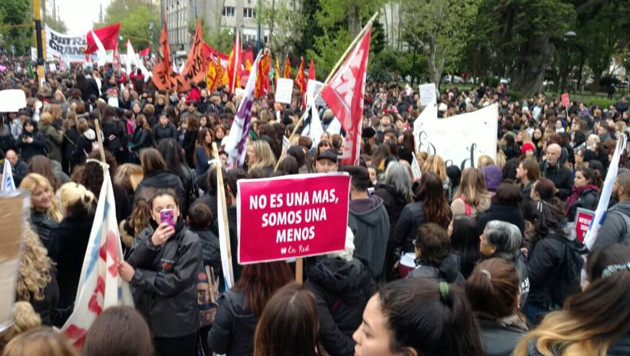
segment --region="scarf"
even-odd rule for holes
[[[571,196],[568,198],[566,204],[565,208],[565,212],[568,216],[569,211],[571,207],[579,198],[582,193],[590,189],[594,190],[598,193],[601,192],[599,188],[591,184],[581,187],[573,187]]]

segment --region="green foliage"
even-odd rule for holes
[[[102,25],[109,25],[117,23],[121,23],[120,34],[125,42],[129,38],[136,49],[141,49],[152,45],[151,40],[151,20],[153,17],[154,26],[156,26],[155,32],[155,42],[158,42],[160,33],[159,29],[161,21],[159,19],[159,8],[153,3],[147,3],[146,0],[115,0],[110,3],[106,10],[105,23]],[[124,43],[119,43],[119,48],[123,48]]]
[[[232,49],[233,44],[234,40],[234,36],[228,29],[222,29],[224,30],[210,32],[207,38],[204,34],[204,38],[207,44],[218,51],[227,54],[229,54]]]
[[[66,33],[67,31],[67,27],[65,23],[63,21],[54,19],[51,15],[46,20],[46,25],[52,29],[53,30],[62,33]]]
[[[278,52],[278,56],[291,55],[295,55],[294,47],[300,42],[303,29],[306,25],[306,18],[303,12],[298,11],[291,6],[288,2],[277,0],[262,0],[262,10],[256,9],[256,18],[261,20],[262,23],[273,29],[270,33],[268,47],[274,52]]]
[[[510,99],[510,101],[521,101],[524,99],[524,95],[521,93],[517,91],[508,91],[508,93],[507,94]]]
[[[320,24],[316,19],[316,13],[321,10],[319,4],[319,0],[302,0],[302,13],[304,17],[303,25],[298,39],[295,44],[295,53],[299,56],[306,56],[308,49],[313,49],[315,45],[315,38],[324,34]]]
[[[201,18],[202,34],[205,44],[209,44],[211,40],[210,31],[208,26],[204,18]],[[194,38],[196,30],[197,23],[197,19],[190,19],[188,25],[188,32],[191,38]]]
[[[21,55],[29,53],[31,44],[33,46],[33,27],[29,26],[21,26],[32,21],[32,17],[30,7],[30,2],[22,0],[2,0],[0,3],[0,34],[3,35],[7,49],[13,45],[15,48],[16,55]]]
[[[403,80],[407,76],[418,79],[426,75],[427,59],[424,55],[416,53],[415,57],[413,52],[408,52],[397,51],[391,48],[387,48],[378,53],[371,53],[369,60],[368,74],[371,80],[382,81],[390,81]]]

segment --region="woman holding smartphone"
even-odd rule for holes
[[[196,355],[197,332],[200,324],[195,277],[202,268],[202,248],[197,235],[189,230],[180,216],[179,205],[176,195],[172,189],[158,189],[150,200],[151,217],[150,226],[145,229],[136,237],[127,257],[127,261],[120,261],[118,267],[121,277],[131,284],[136,308],[144,315],[155,337],[158,355]]]

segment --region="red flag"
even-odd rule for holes
[[[263,57],[258,64],[258,69],[256,75],[257,75],[254,93],[255,98],[260,98],[270,91],[270,85],[269,74],[271,67],[271,58],[269,52],[270,51],[266,51]]]
[[[240,32],[237,31],[236,38],[229,59],[227,69],[228,78],[229,82],[229,92],[234,93],[236,88],[240,88],[239,84],[241,76],[242,68],[241,70],[242,60],[241,45],[240,36]]]
[[[153,69],[152,79],[159,90],[162,90],[174,88],[178,91],[186,91],[190,89],[189,83],[186,82],[181,74],[175,73],[170,64],[171,60],[170,54],[170,45],[169,45],[167,28],[165,23],[160,38],[160,44],[162,51],[161,57],[158,60]]]
[[[361,122],[363,114],[363,108],[365,85],[371,34],[371,27],[370,27],[339,69],[321,92],[321,96],[339,120],[346,133],[343,146],[341,165],[359,165],[361,138]]]
[[[203,36],[200,18],[197,22],[197,26],[192,46],[189,52],[189,55],[184,68],[183,75],[186,82],[194,81],[196,83],[203,81],[206,77],[206,73],[208,68],[208,59],[205,53]]]
[[[139,55],[142,56],[149,56],[151,51],[151,49],[152,48],[148,47],[144,49],[139,52]]]
[[[94,30],[93,31],[102,43],[105,50],[115,50],[117,47],[120,28],[120,23]],[[91,54],[96,52],[98,48],[91,34],[92,30],[86,34],[87,47],[85,51],[86,54]]]
[[[315,72],[314,61],[311,59],[310,63],[309,68],[308,80],[314,80],[316,79]]]
[[[303,58],[301,58],[301,62],[296,77],[295,82],[301,94],[303,97],[306,91],[306,85],[304,69],[304,62]]]

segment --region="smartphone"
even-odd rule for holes
[[[160,219],[162,223],[166,222],[169,226],[173,227],[175,223],[174,213],[172,209],[164,209],[160,211]]]

